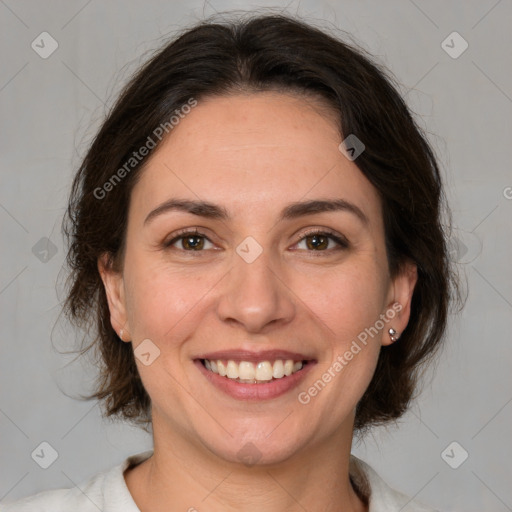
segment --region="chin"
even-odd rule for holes
[[[243,428],[231,429],[229,434],[223,431],[219,437],[219,429],[214,436],[211,431],[209,433],[196,431],[196,435],[202,439],[202,443],[215,456],[229,463],[241,464],[247,467],[278,464],[286,461],[302,450],[309,442],[311,436],[304,432],[290,430],[290,425],[286,425],[286,420],[280,425],[286,415],[278,421],[264,421],[252,420],[250,426],[245,423]]]
[[[211,451],[218,457],[230,463],[240,464],[246,467],[253,467],[279,464],[285,462],[297,452],[298,448],[298,444],[288,442],[287,445],[276,446],[277,443],[264,442],[260,439],[255,441],[247,440],[234,441],[230,439],[229,446],[212,446]],[[232,450],[236,447],[235,451]]]

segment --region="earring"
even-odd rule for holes
[[[119,336],[122,341],[125,341],[123,340],[123,336],[124,330],[122,329],[120,329]]]
[[[389,335],[392,342],[396,342],[399,338],[400,335],[399,335],[395,329],[391,328],[388,331]]]

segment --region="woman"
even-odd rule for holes
[[[200,23],[164,47],[131,80],[100,130],[75,177],[65,227],[71,243],[68,258],[72,273],[66,311],[79,326],[94,322],[94,346],[100,350],[103,363],[95,397],[104,401],[106,413],[151,426],[155,450],[138,454],[74,489],[47,491],[6,506],[5,510],[208,511],[367,511],[430,510],[389,487],[368,465],[350,454],[353,435],[400,417],[410,403],[419,369],[439,348],[445,329],[453,281],[441,219],[443,195],[441,177],[433,153],[386,74],[359,51],[313,27],[283,16],[261,16],[230,23]]]

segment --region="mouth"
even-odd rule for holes
[[[295,388],[303,379],[317,361],[302,354],[274,350],[256,353],[245,351],[228,351],[206,354],[194,359],[194,363],[207,380],[218,389],[234,398],[242,400],[263,400],[275,398]]]
[[[309,361],[303,360],[296,361],[292,359],[277,359],[273,361],[263,360],[258,362],[244,361],[239,362],[232,359],[227,360],[215,359],[201,359],[200,361],[207,370],[213,373],[239,383],[248,384],[262,384],[288,377],[302,370]]]

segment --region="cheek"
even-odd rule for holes
[[[127,293],[127,311],[131,329],[136,338],[149,338],[157,340],[164,339],[171,335],[172,330],[180,325],[186,319],[194,315],[195,310],[208,289],[209,280],[200,278],[189,273],[182,269],[178,271],[163,267],[147,258],[143,261],[133,258],[132,262],[125,266]]]
[[[330,342],[330,348],[319,363],[319,371],[328,373],[325,378],[336,382],[333,389],[342,383],[343,391],[348,396],[358,397],[362,395],[373,375],[380,350],[382,337],[386,328],[380,318],[384,311],[387,288],[387,274],[383,272],[375,258],[369,256],[367,260],[341,267],[322,277],[316,275],[316,279],[303,278],[304,301],[326,328],[325,333]]]
[[[383,331],[380,319],[384,305],[385,279],[371,266],[355,266],[333,274],[329,279],[316,281],[317,287],[310,286],[310,300],[304,300],[325,327],[324,332],[329,344],[318,363],[317,373],[309,388],[301,390],[306,393],[302,398],[314,400],[317,408],[331,411],[333,425],[338,423],[352,411],[366,390],[373,376],[380,351]]]
[[[229,276],[226,266],[215,267],[199,270],[197,266],[171,265],[150,255],[141,252],[138,254],[132,253],[131,258],[125,265],[127,292],[127,310],[131,333],[135,349],[142,340],[149,339],[158,347],[160,354],[156,365],[151,365],[149,373],[147,367],[139,365],[139,371],[146,385],[152,389],[160,384],[154,381],[153,375],[157,374],[167,382],[166,371],[175,376],[179,373],[183,379],[190,362],[190,350],[197,350],[206,332],[209,336],[213,329],[221,328],[220,321],[215,314],[216,302]]]
[[[387,289],[387,283],[386,274],[370,259],[366,262],[359,260],[327,271],[323,270],[315,274],[303,275],[297,283],[295,289],[300,290],[301,299],[311,308],[318,317],[331,331],[338,341],[347,339],[347,335],[356,335],[364,329],[373,325],[383,311]]]

